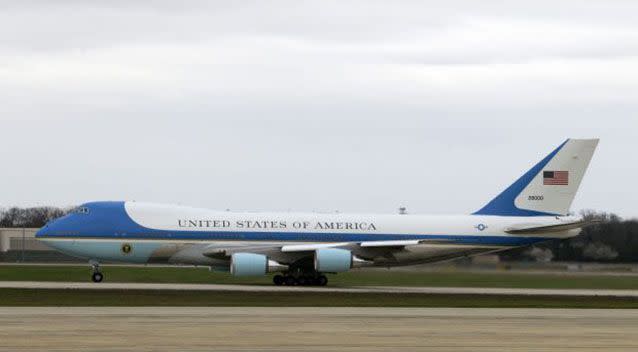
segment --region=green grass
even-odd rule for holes
[[[624,276],[591,274],[536,274],[516,272],[467,272],[459,271],[417,272],[390,270],[360,270],[329,276],[330,286],[417,286],[440,287],[487,287],[510,288],[549,288],[572,289],[638,289],[638,276]],[[244,278],[236,278],[226,273],[211,272],[204,268],[154,267],[136,267],[104,266],[105,282],[173,283],[198,283],[271,285],[271,276]],[[89,281],[90,271],[88,266],[0,266],[0,281]]]
[[[175,291],[139,290],[66,290],[48,289],[44,290],[26,289],[0,289],[0,306],[248,306],[271,307],[275,306],[296,307],[306,306],[323,307],[441,307],[506,308],[638,308],[638,299],[634,298],[547,296],[542,297],[475,295],[411,294],[337,293],[259,292]]]

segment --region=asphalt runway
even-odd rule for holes
[[[531,296],[580,296],[593,297],[597,296],[614,297],[638,297],[638,290],[583,289],[537,289],[503,288],[448,287],[399,287],[391,286],[331,287],[305,287],[289,286],[229,285],[207,284],[168,284],[146,283],[107,283],[77,282],[44,282],[22,281],[0,281],[0,288],[39,289],[79,289],[102,290],[116,289],[141,290],[192,290],[217,291],[266,292],[331,292],[364,293],[412,293],[435,294],[471,294],[494,295]]]
[[[206,350],[247,351],[261,350],[274,351],[473,351],[633,351],[638,350],[638,310],[523,309],[387,308],[211,308],[135,307],[127,308],[47,307],[43,308],[0,308],[0,351],[71,350],[94,351],[202,351]]]

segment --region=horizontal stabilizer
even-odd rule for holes
[[[509,228],[505,230],[506,233],[511,234],[518,234],[522,235],[533,234],[542,234],[560,232],[581,228],[596,224],[600,222],[599,220],[582,220],[580,221],[561,224],[541,226],[533,225],[528,225],[514,226]]]

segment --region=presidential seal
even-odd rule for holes
[[[121,247],[121,252],[126,255],[131,253],[132,251],[132,246],[130,244],[126,243],[123,243]]]

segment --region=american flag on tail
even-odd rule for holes
[[[569,171],[543,171],[543,185],[568,185],[569,179]]]

